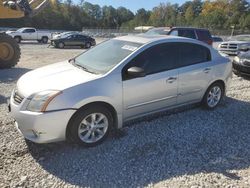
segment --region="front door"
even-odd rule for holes
[[[137,116],[152,112],[157,111],[170,106],[176,105],[177,99],[178,74],[178,70],[174,69],[177,62],[175,45],[170,43],[171,44],[159,44],[146,50],[138,55],[129,63],[124,67],[122,72],[123,76],[123,93],[124,119],[127,120]],[[139,67],[144,69],[146,75],[143,77],[133,77],[131,78],[127,71],[131,67]]]

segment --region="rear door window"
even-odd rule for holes
[[[206,47],[198,44],[188,43],[178,43],[178,45],[180,61],[179,63],[181,67],[192,65],[205,62],[211,61],[211,57],[210,50]]]
[[[178,30],[178,36],[189,38],[196,39],[196,36],[194,30],[188,29],[182,29]]]
[[[211,35],[209,31],[205,30],[196,30],[197,35],[199,40],[203,41],[207,41],[211,40]]]

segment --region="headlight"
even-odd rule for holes
[[[234,59],[235,62],[239,63],[240,61],[240,59],[237,55]]]
[[[49,90],[47,91],[43,91],[38,93],[33,96],[29,103],[27,107],[27,110],[35,112],[45,112],[47,107],[52,100],[57,96],[62,93],[61,91],[53,90]]]

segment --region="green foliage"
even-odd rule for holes
[[[198,0],[188,1],[181,5],[168,3],[161,3],[150,11],[143,9],[139,9],[135,14],[125,7],[121,7],[115,8],[111,6],[105,6],[101,7],[98,5],[81,0],[79,4],[74,4],[72,0],[63,0],[65,1],[55,0],[57,1],[47,7],[35,17],[31,18],[4,20],[0,20],[0,25],[7,27],[18,27],[31,26],[43,29],[81,30],[88,27],[95,28],[128,28],[132,29],[137,26],[150,25],[158,27],[161,26],[186,26],[205,27],[211,29],[230,29],[232,25],[237,29],[246,30],[250,30],[250,3],[246,0],[208,0],[204,1]]]

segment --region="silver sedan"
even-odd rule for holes
[[[232,65],[229,59],[223,57],[211,47],[202,42],[192,39],[169,36],[141,36],[125,36],[109,40],[91,49],[68,61],[57,63],[28,72],[18,80],[16,88],[12,93],[10,100],[10,111],[16,122],[16,126],[27,139],[37,143],[46,143],[69,139],[85,146],[93,146],[102,142],[107,136],[111,129],[117,129],[122,128],[124,122],[138,117],[176,107],[193,103],[202,103],[205,108],[214,109],[220,102],[226,91],[228,84],[231,79]]]

